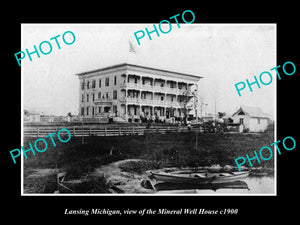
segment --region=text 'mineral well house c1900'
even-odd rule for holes
[[[186,115],[190,115],[195,116],[196,111],[194,106],[197,95],[198,82],[203,77],[183,73],[175,72],[132,64],[124,63],[91,71],[75,74],[79,77],[80,83],[80,97],[79,111],[81,116],[88,118],[108,116],[125,121],[139,119],[142,117],[155,117],[161,120],[165,120],[173,118],[182,118]]]

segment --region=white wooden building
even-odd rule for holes
[[[168,119],[178,117],[182,118],[185,114],[195,116],[194,103],[195,94],[197,97],[197,90],[198,82],[202,77],[197,75],[187,74],[126,63],[110,66],[108,67],[76,74],[80,81],[79,92],[80,90],[79,109],[80,115],[85,118],[106,116],[108,114],[115,119],[121,118],[127,121],[130,119],[138,119],[142,116],[157,116],[162,119]]]
[[[263,112],[259,107],[254,107],[242,106],[230,117],[233,119],[233,123],[238,123],[243,124],[244,128],[245,129],[249,129],[250,132],[264,132],[267,128],[269,120],[269,119],[268,115]]]

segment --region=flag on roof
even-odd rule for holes
[[[131,42],[129,40],[129,52],[136,53],[136,52]]]

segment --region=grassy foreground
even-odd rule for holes
[[[96,137],[97,136],[84,137],[84,143],[81,137],[72,137],[70,141],[66,143],[62,143],[54,136],[56,147],[53,146],[50,138],[47,138],[48,148],[45,152],[36,152],[33,156],[31,152],[27,152],[28,158],[24,160],[24,193],[52,193],[57,190],[56,174],[60,171],[67,171],[70,179],[79,179],[89,177],[92,178],[85,181],[77,191],[79,193],[108,193],[109,188],[104,177],[93,177],[92,173],[98,168],[113,162],[125,159],[142,159],[144,160],[128,163],[120,167],[122,171],[138,173],[142,173],[147,170],[169,167],[188,167],[211,166],[218,163],[221,166],[230,165],[236,168],[234,159],[248,154],[250,158],[254,156],[253,151],[259,152],[260,148],[274,142],[274,135],[270,132],[259,134],[231,134],[197,133],[192,132],[188,133],[180,133],[150,134],[142,136],[138,136]],[[259,165],[255,159],[252,163],[255,167],[260,166],[264,168],[270,169],[274,168],[274,158],[267,161],[263,161]],[[34,143],[37,138],[24,138],[24,148],[27,150],[29,141],[34,147]],[[38,148],[43,150],[45,146],[43,142],[38,142]]]
[[[189,133],[178,133],[154,134],[142,136],[101,137],[85,137],[82,145],[82,137],[72,137],[70,141],[66,143],[62,143],[56,138],[54,138],[57,146],[53,147],[50,139],[48,140],[48,148],[44,153],[36,152],[35,157],[28,151],[28,159],[24,160],[25,174],[27,169],[40,168],[58,168],[68,170],[74,177],[78,177],[90,172],[99,167],[108,163],[124,159],[133,158],[145,159],[151,163],[146,165],[147,169],[167,167],[186,167],[209,166],[217,163],[221,166],[228,165],[236,166],[234,159],[248,154],[250,158],[254,156],[253,151],[255,150],[258,152],[261,147],[268,146],[274,142],[274,135],[269,133],[257,134],[220,134],[198,133],[197,140],[194,132]],[[259,165],[255,159],[252,162],[254,166],[260,166],[269,168],[273,168],[274,162],[273,158],[267,161],[263,161]],[[24,143],[26,150],[29,142],[33,145],[36,138],[25,138]],[[42,150],[45,146],[38,146]]]

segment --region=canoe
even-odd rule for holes
[[[248,176],[249,175],[249,171],[244,171],[242,172],[235,172],[213,173],[182,173],[170,172],[172,173],[158,172],[160,173],[151,172],[152,177],[158,181],[166,182],[171,183],[223,183],[230,182],[242,179]]]

